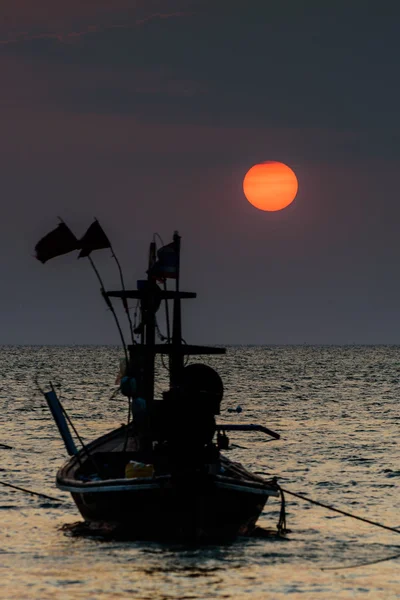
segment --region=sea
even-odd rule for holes
[[[54,385],[81,437],[87,442],[127,421],[127,400],[118,394],[115,382],[122,350],[113,346],[85,347],[5,346],[0,348],[0,443],[11,448],[0,447],[0,597],[7,600],[134,599],[140,600],[241,599],[263,600],[384,599],[400,598],[400,535],[339,514],[286,494],[288,536],[239,538],[233,543],[200,547],[112,540],[93,535],[73,535],[73,524],[82,520],[68,494],[55,488],[55,474],[68,457],[40,390]],[[227,456],[258,473],[277,477],[283,488],[314,500],[400,530],[400,346],[229,346],[226,356],[208,358],[207,363],[217,367],[224,381],[225,391],[219,421],[227,423],[258,423],[280,433],[278,441],[258,432],[232,432]],[[258,523],[262,527],[276,532],[280,506],[279,498],[270,499]],[[161,363],[157,365],[157,393],[166,388],[167,374]],[[8,488],[3,482],[55,497],[63,503]]]

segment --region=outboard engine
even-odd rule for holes
[[[212,368],[204,364],[196,363],[184,367],[182,381],[181,385],[185,394],[189,397],[189,401],[196,404],[196,409],[200,412],[206,412],[213,415],[220,414],[220,406],[223,396],[223,385],[220,375]]]
[[[209,366],[202,364],[191,364],[183,368],[180,386],[164,393],[164,405],[163,409],[164,422],[162,426],[162,435],[172,448],[180,449],[182,455],[182,447],[186,448],[189,460],[193,459],[194,455],[200,455],[205,447],[211,443],[216,430],[215,415],[220,414],[220,406],[223,396],[223,383],[218,373]]]

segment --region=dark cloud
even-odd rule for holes
[[[30,60],[33,68],[57,69],[59,78],[53,101],[72,111],[111,114],[134,114],[167,122],[208,122],[245,125],[356,128],[392,128],[399,118],[400,85],[394,75],[399,54],[399,40],[394,15],[377,10],[373,15],[358,3],[340,4],[325,11],[318,3],[290,4],[292,12],[287,12],[287,3],[238,3],[231,5],[205,2],[191,4],[192,11],[167,12],[144,16],[131,26],[103,28],[95,27],[90,31],[61,36],[28,37],[3,46],[3,53]],[[76,79],[70,76],[73,67]]]
[[[69,36],[69,34],[98,28],[114,26],[127,26],[146,21],[157,15],[163,16],[189,10],[196,4],[196,0],[113,0],[111,4],[110,0],[71,0],[54,2],[54,0],[35,0],[34,4],[29,0],[2,0],[2,9],[0,17],[0,39],[11,40],[18,38],[45,35]]]

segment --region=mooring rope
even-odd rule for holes
[[[280,486],[278,486],[280,490],[288,494],[310,503],[327,509],[340,514],[369,524],[395,533],[400,534],[400,530],[390,526],[368,519],[340,509],[338,509],[330,505],[325,504],[302,495],[291,491]]]
[[[0,480],[0,484],[14,489],[29,494],[55,501],[58,503],[65,503],[65,501],[45,494],[26,489]]]
[[[400,529],[377,522],[334,507],[312,499],[282,487],[277,484],[276,478],[274,478],[281,495],[281,507],[279,521],[277,526],[279,534],[284,534],[290,532],[286,527],[286,517],[284,492],[302,500],[340,514],[366,523],[395,533],[400,533]],[[328,567],[321,568],[322,571],[331,570],[340,570],[372,565],[400,558],[400,554],[396,554],[388,557],[377,559],[373,561],[364,562],[346,566]]]
[[[359,563],[351,565],[344,566],[330,567],[322,567],[321,569],[322,571],[333,570],[341,570],[366,566],[372,565],[395,559],[400,558],[400,554],[396,554],[398,555],[393,555],[385,558],[377,559],[376,560],[367,562]]]

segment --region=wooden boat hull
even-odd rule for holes
[[[80,512],[85,520],[91,522],[106,522],[116,527],[118,533],[131,539],[156,540],[168,539],[175,540],[207,541],[230,540],[239,535],[248,535],[254,528],[257,520],[268,498],[268,494],[254,493],[250,491],[218,487],[215,482],[207,484],[203,482],[182,483],[182,485],[165,485],[157,488],[91,492],[72,492],[72,496]]]
[[[166,540],[208,542],[234,539],[237,535],[247,535],[252,532],[269,496],[280,496],[277,487],[248,472],[240,465],[221,456],[222,474],[193,471],[185,471],[174,475],[166,474],[153,477],[108,479],[83,479],[79,477],[79,456],[75,456],[62,467],[57,475],[57,486],[61,489],[70,492],[83,518],[90,523],[105,523],[116,531],[118,536],[139,540]],[[116,430],[88,445],[96,458],[103,456],[95,452],[109,446],[114,447],[122,435]],[[108,460],[113,456],[117,460],[125,455],[119,452],[110,452]]]

